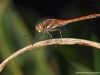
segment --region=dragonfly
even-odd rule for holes
[[[100,17],[100,14],[92,14],[90,15],[89,15],[77,18],[66,20],[62,20],[52,19],[48,19],[42,23],[38,23],[35,27],[38,32],[42,32],[41,36],[37,38],[37,40],[36,41],[41,39],[45,33],[48,33],[50,36],[50,40],[52,37],[52,35],[48,32],[53,31],[58,31],[59,30],[60,32],[61,37],[62,39],[61,30],[59,29],[57,29],[57,28],[68,24],[74,22],[83,20],[90,19],[98,17]],[[34,43],[33,41],[32,46]]]

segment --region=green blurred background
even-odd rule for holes
[[[98,0],[50,0],[4,0],[0,0],[0,63],[9,56],[13,53],[22,48],[32,43],[36,38],[40,36],[41,33],[36,32],[35,27],[35,25],[39,22],[41,22],[49,18],[64,19],[69,19],[84,16],[86,15],[100,13],[100,1]],[[99,66],[100,60],[100,52],[98,49],[77,45],[71,45],[73,46],[65,45],[58,45],[52,49],[48,49],[51,47],[47,47],[47,49],[52,50],[53,49],[52,53],[50,53],[47,57],[45,54],[45,47],[32,50],[26,52],[15,58],[7,63],[7,64],[3,70],[0,74],[1,75],[90,75],[92,74],[90,73],[85,73],[88,72],[98,72],[91,75],[94,75],[100,74],[100,64]],[[100,33],[99,27],[100,29],[100,18],[95,18],[97,19],[93,19],[82,21],[71,23],[65,26],[64,29],[64,33],[62,33],[62,36],[68,38],[76,38],[85,39],[99,42],[100,41],[99,36],[100,38],[99,31]],[[46,39],[47,35],[45,35],[42,40]],[[27,35],[26,39],[23,35]],[[55,32],[54,32],[54,34],[60,34]],[[53,36],[53,38],[55,37],[57,36]]]

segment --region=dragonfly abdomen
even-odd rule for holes
[[[83,20],[90,19],[98,17],[100,17],[100,14],[91,14],[93,15],[89,15],[81,17],[68,20],[59,20],[59,25],[62,26],[67,24],[70,23]]]

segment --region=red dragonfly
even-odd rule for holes
[[[35,27],[38,32],[44,32],[42,34],[38,39],[38,40],[43,37],[43,35],[47,32],[51,37],[52,39],[52,35],[48,32],[51,31],[55,31],[59,30],[60,31],[60,35],[61,33],[60,29],[57,29],[57,27],[60,27],[66,25],[66,24],[78,21],[82,20],[95,18],[100,16],[100,14],[92,14],[90,15],[89,15],[81,17],[68,20],[62,20],[52,19],[48,19],[42,23],[37,24],[36,27]],[[62,38],[62,35],[61,36]],[[32,43],[32,45],[33,45],[33,44]]]

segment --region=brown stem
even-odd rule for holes
[[[42,41],[35,43],[32,45],[27,46],[19,50],[11,55],[0,64],[0,73],[2,71],[5,66],[8,62],[9,61],[14,58],[28,50],[31,50],[35,48],[42,47],[44,46],[58,44],[63,45],[67,44],[65,45],[72,45],[76,44],[88,46],[93,47],[100,49],[100,43],[90,41],[81,39],[67,38],[59,38],[57,39],[53,39]],[[48,43],[47,44],[47,42],[48,42]]]

